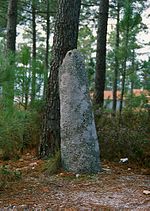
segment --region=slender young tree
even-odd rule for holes
[[[116,22],[117,22],[116,26],[115,31],[112,31],[109,42],[111,46],[108,56],[108,63],[111,59],[111,62],[108,67],[112,70],[109,75],[113,72],[113,76],[109,77],[110,85],[111,87],[113,81],[113,110],[113,114],[115,114],[116,108],[116,98],[117,84],[119,89],[121,89],[121,111],[123,106],[123,96],[125,92],[129,87],[129,84],[131,84],[131,90],[135,87],[139,86],[137,79],[135,83],[135,78],[138,78],[137,72],[138,68],[136,49],[140,47],[137,41],[137,35],[140,31],[144,30],[144,24],[142,23],[142,19],[141,14],[146,6],[144,3],[138,0],[113,0],[113,4],[111,3],[111,9],[112,7],[111,13],[113,18],[117,16]],[[120,17],[118,16],[120,12]],[[114,78],[112,82],[111,79]]]
[[[77,48],[78,31],[79,21],[80,10],[81,4],[81,0],[59,0],[59,4],[58,11],[56,17],[54,37],[53,41],[52,58],[50,71],[50,75],[48,80],[48,84],[46,96],[46,103],[44,112],[43,116],[42,131],[39,153],[42,158],[49,156],[53,156],[60,147],[60,104],[59,97],[58,76],[59,68],[67,52],[72,49]]]
[[[105,84],[106,66],[106,46],[107,28],[108,15],[109,5],[109,0],[102,0],[100,1],[99,10],[98,27],[97,38],[97,42],[96,61],[96,67],[95,86],[95,94],[94,99],[95,97],[95,103],[100,105],[102,108],[104,101],[104,94]]]
[[[31,97],[31,104],[33,104],[35,99],[36,91],[36,4],[35,0],[32,0],[32,6],[31,4],[32,10],[32,80],[31,84],[32,88]]]
[[[136,74],[135,76],[137,65],[135,59],[135,49],[133,49],[132,52],[132,56],[131,61],[132,59],[131,63],[132,61],[131,71],[132,71],[130,76],[131,88],[130,92],[131,96],[133,96],[133,92],[135,81],[134,81],[136,77]]]
[[[125,33],[123,46],[124,52],[124,58],[122,66],[122,85],[121,90],[120,105],[119,110],[120,114],[121,114],[123,106],[123,100],[125,89],[126,74],[127,68],[127,62],[129,51],[128,47],[129,43],[129,35],[130,29],[131,25],[130,27],[130,22],[132,15],[132,13],[131,0],[126,0],[125,5],[125,13],[124,17],[125,27]]]
[[[46,0],[47,5],[46,18],[46,45],[45,60],[45,65],[44,80],[44,90],[43,95],[45,99],[46,90],[47,82],[48,74],[49,60],[48,61],[49,55],[49,45],[50,29],[50,4],[49,0]]]
[[[117,84],[118,78],[119,62],[118,56],[119,44],[119,32],[120,34],[119,30],[120,16],[120,4],[119,0],[117,0],[117,11],[116,9],[117,15],[116,31],[115,47],[115,62],[114,73],[113,88],[113,105],[112,110],[113,108],[113,113],[117,112],[116,111],[117,99]]]

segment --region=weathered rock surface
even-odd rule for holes
[[[99,147],[92,110],[91,102],[89,94],[87,78],[85,69],[83,56],[81,54],[78,50],[74,49],[74,50],[69,51],[63,61],[63,63],[60,69],[59,78],[60,100],[61,124],[60,122],[61,130],[61,147],[62,165],[65,170],[77,173],[95,173],[100,171],[100,156]]]

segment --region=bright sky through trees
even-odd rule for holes
[[[150,55],[150,21],[150,7],[143,12],[142,19],[143,22],[148,28],[145,32],[143,31],[139,33],[137,37],[138,37],[139,43],[140,44],[144,44],[146,45],[142,48],[141,48],[138,50],[137,51],[141,60],[147,60]],[[18,35],[17,38],[17,47],[22,43],[26,43],[27,39],[24,39],[23,35],[25,32],[26,28],[24,26],[20,26],[20,24],[17,28]],[[108,32],[109,34],[111,30],[114,30],[115,24],[115,20],[111,19],[109,19],[108,24]],[[40,25],[41,24],[37,24],[37,29],[41,34],[44,37],[46,37],[45,33]],[[52,44],[53,39],[53,35],[51,35],[50,38],[50,43]],[[96,31],[97,30],[93,29],[93,34],[96,35]],[[150,0],[149,0],[149,4],[150,2]],[[38,42],[37,45],[38,47]]]
[[[146,24],[148,28],[147,31],[148,32],[140,32],[138,35],[138,39],[141,44],[144,44],[142,43],[147,44],[144,47],[138,50],[138,53],[141,53],[140,58],[143,60],[148,59],[149,56],[150,58],[150,7],[144,11],[142,16],[142,20],[144,24]],[[150,1],[149,2],[150,4]]]

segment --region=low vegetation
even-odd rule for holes
[[[48,159],[43,167],[43,171],[47,173],[45,174],[51,175],[57,172],[58,168],[59,169],[61,165],[61,156],[60,151],[59,151],[55,153],[55,156]]]
[[[9,166],[7,165],[2,165],[4,166],[0,166],[0,190],[4,189],[5,188],[9,185],[9,183],[19,180],[21,177],[21,172],[16,170],[11,170]]]
[[[0,111],[0,117],[1,115],[0,122],[0,158],[4,160],[14,159],[18,159],[21,154],[22,154],[24,150],[31,148],[36,148],[39,142],[40,123],[38,110],[34,109],[30,110],[26,110],[15,108],[14,109],[10,111],[3,108],[1,108]]]
[[[104,159],[114,161],[118,161],[124,157],[128,157],[129,162],[133,162],[145,166],[149,166],[150,162],[149,154],[150,144],[150,139],[149,141],[150,133],[150,123],[149,125],[150,118],[148,110],[142,110],[136,111],[129,109],[125,109],[120,118],[119,114],[113,117],[109,111],[105,110],[99,113],[95,112],[98,137],[99,137],[101,152],[101,159]],[[0,158],[4,160],[11,159],[18,159],[22,153],[28,149],[34,148],[38,148],[40,132],[40,127],[41,117],[39,114],[40,106],[39,106],[31,110],[23,110],[15,108],[11,114],[3,109],[0,110],[0,151]],[[50,169],[50,175],[55,169],[55,164],[60,162],[60,153],[58,153],[54,159],[50,159],[47,165],[46,169]]]
[[[132,110],[125,110],[120,117],[119,115],[111,116],[110,111],[103,111],[100,115],[96,115],[97,129],[100,142],[101,152],[101,158],[104,159],[114,161],[118,161],[122,158],[128,158],[129,162],[135,163],[139,165],[147,166],[147,168],[150,164],[149,150],[150,148],[150,123],[149,125],[150,117],[148,111],[142,111],[142,110],[137,112]]]

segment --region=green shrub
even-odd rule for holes
[[[10,112],[3,109],[0,110],[0,117],[1,115],[0,122],[0,157],[1,157],[6,160],[7,159],[11,159],[19,157],[20,153],[25,149],[28,148],[32,148],[38,145],[40,129],[40,125],[39,122],[40,122],[38,114],[36,111],[18,110],[19,109],[15,108]]]
[[[142,94],[138,96],[132,95],[128,95],[126,98],[126,109],[129,109],[142,108],[147,101],[147,97],[143,94]]]
[[[0,64],[1,68],[0,69],[0,84],[2,88],[2,93],[0,97],[0,158],[7,159],[17,158],[24,149],[34,147],[38,145],[40,129],[40,110],[43,104],[43,100],[36,100],[32,107],[29,102],[23,102],[26,95],[29,99],[31,94],[30,91],[30,84],[31,76],[29,73],[30,68],[28,66],[30,63],[30,49],[25,45],[18,57],[11,53],[6,57],[4,53],[4,47],[0,42]]]
[[[122,158],[124,157],[128,157],[129,161],[143,165],[148,166],[150,165],[150,159],[149,155],[150,147],[150,127],[148,113],[143,111],[143,112],[124,111],[126,112],[123,112],[121,117],[121,119],[119,115],[114,117],[113,117],[108,113],[104,112],[100,117],[96,115],[96,119],[98,135],[100,142],[101,151],[101,155],[102,159],[107,159],[113,161],[119,161],[121,157]]]

